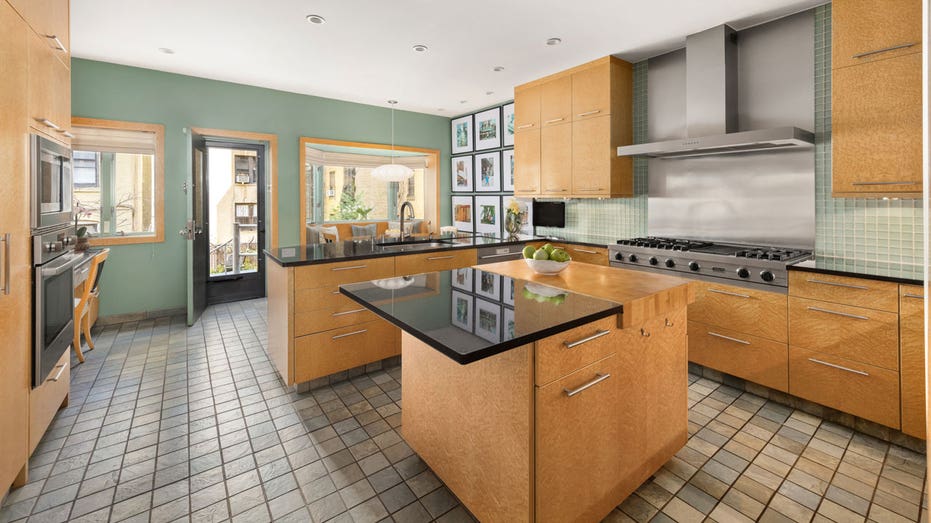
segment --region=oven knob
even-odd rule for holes
[[[659,263],[657,258],[655,257],[650,257],[649,260],[650,265],[656,265]]]
[[[628,260],[631,262],[636,262],[638,261],[638,257],[634,254],[632,254],[628,256]]]
[[[624,257],[622,253],[619,252],[615,254],[614,258],[618,261],[623,261]]]
[[[688,265],[689,269],[693,271],[698,271],[700,270],[700,266],[697,262],[693,261],[690,261]]]
[[[672,259],[666,259],[665,262],[665,266],[669,268],[674,268],[676,264],[674,260]]]
[[[772,272],[768,271],[762,271],[760,274],[761,279],[766,282],[772,282],[775,278],[774,274]]]
[[[737,272],[737,275],[741,278],[747,278],[750,276],[750,272],[745,268],[738,268],[736,272]]]

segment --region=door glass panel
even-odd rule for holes
[[[69,270],[61,274],[43,279],[42,289],[43,294],[44,330],[44,343],[47,347],[72,319],[74,305],[72,300],[73,292],[73,273]]]
[[[209,200],[208,211],[208,260],[211,277],[256,272],[258,268],[259,239],[258,234],[258,219],[259,215],[257,186],[258,170],[258,156],[255,150],[240,150],[216,147],[209,147],[207,160],[208,196]]]

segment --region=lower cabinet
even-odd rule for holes
[[[789,385],[788,348],[786,343],[776,341],[698,322],[689,321],[688,333],[689,345],[689,360],[704,366],[754,382],[787,393]]]
[[[70,358],[71,352],[70,347],[56,364],[45,382],[34,388],[30,392],[29,431],[29,455],[33,453],[42,438],[58,410],[68,406],[70,381]]]
[[[922,439],[926,438],[925,348],[924,343],[924,287],[901,285],[900,290],[900,313],[901,415],[902,432]]]
[[[477,265],[477,251],[473,249],[459,249],[453,250],[400,256],[395,259],[395,275],[402,276],[449,270]]]
[[[550,242],[554,248],[559,248],[565,250],[570,256],[573,262],[587,263],[604,266],[609,266],[608,252],[606,247],[595,247],[587,245],[559,243]],[[539,248],[546,242],[535,241],[526,244]]]
[[[295,340],[295,382],[302,382],[381,360],[399,354],[399,329],[379,317],[367,322],[300,337]]]

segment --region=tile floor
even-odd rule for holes
[[[264,300],[210,307],[197,326],[187,329],[181,317],[110,326],[96,332],[97,349],[73,373],[71,405],[58,416],[30,462],[30,483],[9,495],[0,509],[0,521],[247,521],[472,521],[471,516],[400,438],[400,368],[374,372],[304,394],[291,393],[281,385],[261,346],[266,336]],[[690,442],[677,456],[605,520],[610,521],[899,521],[925,520],[925,457],[717,383],[690,375]]]

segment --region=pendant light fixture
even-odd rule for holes
[[[413,170],[406,166],[394,163],[395,154],[394,153],[394,105],[398,104],[397,100],[388,100],[388,103],[392,105],[391,112],[391,163],[379,165],[372,172],[372,177],[377,180],[385,182],[400,182],[411,178],[414,174]]]

